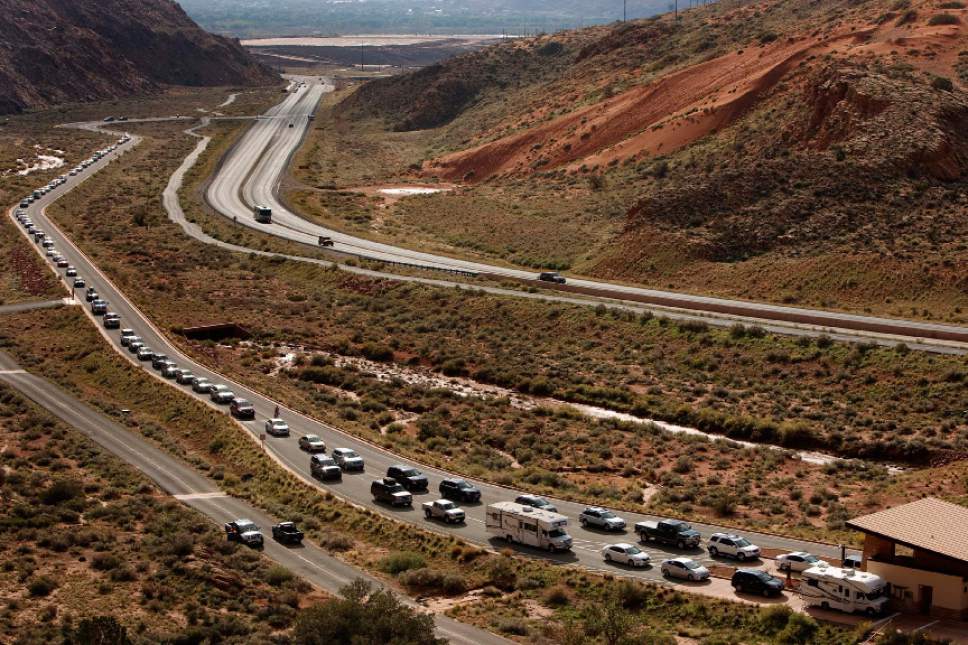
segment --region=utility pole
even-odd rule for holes
[[[627,22],[627,0],[623,0],[623,22]]]
[[[365,53],[365,42],[361,42],[361,72],[365,72],[365,63],[364,65],[365,59],[364,60]]]

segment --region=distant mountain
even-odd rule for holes
[[[439,34],[531,34],[616,21],[623,17],[623,0],[371,0],[356,2],[333,0],[180,0],[186,11],[206,29],[245,38],[272,35],[308,35],[396,33]],[[627,0],[628,18],[650,16],[673,7],[673,0]],[[679,0],[681,6],[686,6],[690,0]]]
[[[172,0],[0,0],[0,89],[0,113],[12,113],[66,102],[102,100],[153,91],[164,85],[214,86],[225,85],[262,85],[274,82],[278,76],[252,58],[237,42],[205,32]]]

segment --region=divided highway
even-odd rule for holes
[[[49,381],[26,372],[7,355],[0,351],[0,380],[89,437],[105,449],[140,471],[158,484],[162,490],[208,517],[218,525],[241,518],[251,519],[267,533],[267,528],[278,521],[247,502],[224,494],[213,481],[201,475],[189,465],[161,450],[140,435],[131,431],[91,408]],[[384,586],[378,580],[336,559],[308,541],[298,547],[286,547],[267,537],[264,548],[265,555],[319,588],[335,593],[357,578],[363,578],[379,587]],[[505,639],[441,615],[435,615],[438,634],[455,643],[467,645],[508,643]]]
[[[299,146],[311,123],[310,118],[323,94],[333,90],[328,82],[307,77],[298,79],[284,101],[267,112],[228,154],[208,189],[206,198],[216,211],[242,225],[291,241],[316,246],[321,236],[331,237],[335,243],[333,251],[379,261],[402,263],[438,270],[461,271],[534,282],[537,276],[532,272],[415,251],[353,236],[309,222],[287,208],[279,199],[278,188],[291,158]],[[855,334],[902,339],[930,339],[942,346],[954,346],[963,351],[968,348],[968,327],[867,316],[677,293],[571,277],[565,286],[544,284],[544,288],[559,289],[588,296],[627,300],[733,318],[751,318],[785,325],[816,326],[813,336],[828,333],[830,329],[849,330]],[[253,208],[256,204],[273,209],[273,224],[255,222]]]
[[[312,484],[329,490],[341,498],[398,520],[438,532],[454,534],[471,543],[491,548],[505,548],[504,541],[490,539],[484,528],[484,505],[468,505],[466,525],[445,525],[425,520],[418,509],[420,503],[438,497],[433,493],[415,496],[415,509],[393,509],[374,502],[370,494],[370,481],[385,474],[389,465],[409,462],[387,451],[351,436],[329,425],[278,405],[293,434],[288,438],[267,438],[265,444],[268,453],[281,465]],[[182,354],[120,290],[46,217],[45,208],[101,168],[119,153],[113,153],[43,197],[28,209],[35,224],[47,232],[63,255],[122,319],[122,326],[132,329],[156,352],[165,354],[180,366],[214,382],[228,384],[235,394],[254,403],[257,421],[239,423],[255,442],[262,432],[264,419],[273,416],[278,403],[257,392],[227,379]],[[573,523],[569,529],[576,545],[572,553],[552,555],[520,547],[515,548],[526,555],[637,578],[662,581],[658,568],[631,570],[603,563],[600,551],[607,542],[635,541],[631,531],[616,535],[580,528],[576,520],[584,505],[556,499],[556,505]],[[340,447],[353,449],[365,459],[366,473],[346,475],[341,483],[323,484],[312,479],[309,473],[309,455],[299,449],[297,438],[306,434],[316,434],[323,438],[329,450]],[[822,557],[835,558],[840,556],[837,547],[762,534],[745,533],[753,542],[766,549],[810,551]],[[105,331],[86,305],[83,309],[116,350],[133,364],[149,371],[120,345],[118,331]],[[513,499],[518,493],[498,486],[477,482],[483,493],[483,503]],[[440,470],[413,464],[422,469],[430,480],[430,491],[436,491],[440,480],[451,475]],[[194,396],[210,406],[217,407],[208,397],[195,394],[190,388],[165,381],[151,372],[160,381],[188,396]],[[707,584],[667,583],[700,593],[711,593],[710,587],[724,581],[716,580]],[[683,553],[650,545],[647,549],[655,561]],[[705,538],[717,531],[729,531],[726,527],[695,525]],[[708,564],[714,561],[703,549],[687,554]],[[656,518],[638,514],[623,513],[630,525],[637,521]]]

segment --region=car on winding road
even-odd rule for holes
[[[265,433],[271,436],[278,437],[288,437],[290,434],[290,429],[288,423],[281,419],[277,418],[273,418],[265,420],[264,427]]]
[[[310,459],[310,469],[311,473],[315,478],[326,481],[334,480],[338,481],[342,479],[342,470],[331,457],[324,454],[315,454]]]
[[[280,522],[272,527],[272,535],[274,540],[282,544],[296,545],[301,544],[304,538],[304,533],[298,529],[294,522]]]
[[[521,494],[514,499],[515,503],[554,513],[558,513],[556,506],[542,496],[527,494]]]
[[[466,515],[465,511],[456,505],[453,501],[446,499],[424,502],[422,506],[424,512],[425,518],[429,520],[434,519],[439,519],[449,524],[454,523],[464,523]]]
[[[710,578],[710,570],[697,561],[689,558],[672,558],[664,561],[661,565],[661,571],[664,577],[681,579],[696,582],[706,580]]]
[[[222,405],[230,405],[235,398],[235,394],[226,386],[221,384],[213,385],[209,395],[211,400],[217,404]]]
[[[607,531],[624,531],[626,527],[626,521],[612,512],[602,507],[587,507],[579,516],[579,523],[586,528],[596,528]]]
[[[233,417],[243,420],[254,420],[256,415],[254,407],[250,402],[245,399],[234,397],[230,405],[230,412]]]
[[[400,483],[403,487],[412,492],[420,492],[427,491],[429,486],[429,482],[426,476],[420,471],[414,467],[401,464],[396,464],[389,467],[386,476],[395,480]]]
[[[264,541],[263,536],[258,526],[250,520],[246,519],[239,519],[225,524],[224,529],[228,540],[238,542],[254,548],[262,548]]]
[[[775,561],[777,570],[783,572],[789,571],[794,572],[802,572],[814,566],[829,566],[828,562],[824,561],[812,554],[805,552],[791,552],[793,553],[782,554],[776,557]]]
[[[718,533],[714,533],[709,539],[707,545],[707,549],[710,555],[714,557],[720,556],[733,558],[742,562],[748,560],[753,560],[759,558],[760,554],[759,547],[751,543],[745,538],[734,534]]]
[[[313,434],[301,436],[298,441],[299,448],[307,452],[315,453],[326,452],[326,447],[325,442],[318,436]]]
[[[354,450],[346,448],[335,448],[332,452],[333,458],[340,467],[345,471],[350,472],[363,472],[365,468],[364,461]]]
[[[412,506],[412,494],[405,489],[398,481],[390,477],[386,477],[372,482],[371,487],[371,493],[375,501],[386,503],[392,506]]]
[[[603,559],[607,562],[612,563],[622,564],[633,567],[640,567],[644,568],[650,564],[651,559],[649,555],[636,546],[628,543],[607,544],[602,550]]]
[[[215,385],[205,378],[197,378],[192,385],[193,391],[200,394],[210,394]]]
[[[480,489],[464,480],[459,478],[448,478],[440,482],[439,491],[444,498],[465,503],[478,503],[481,499],[481,493]]]

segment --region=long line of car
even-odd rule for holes
[[[53,240],[34,225],[25,209],[67,180],[63,175],[23,200],[14,215],[57,267],[63,269],[74,290],[83,289],[93,315],[101,317],[104,329],[120,331],[120,344],[139,361],[149,365],[163,377],[210,397],[215,404],[226,406],[233,417],[246,421],[256,420],[255,407],[248,401],[235,395],[228,386],[212,382],[180,367],[166,355],[153,351],[132,329],[121,329],[121,318],[56,250]],[[876,614],[884,608],[883,584],[877,576],[856,571],[856,563],[845,562],[845,568],[835,568],[809,553],[795,552],[776,557],[777,571],[802,573],[801,595],[809,602],[819,606]],[[487,534],[506,542],[555,552],[572,550],[573,541],[567,530],[569,520],[549,501],[541,496],[522,494],[513,501],[499,501],[486,506],[485,523]],[[364,460],[351,448],[335,448],[327,455],[327,446],[319,436],[308,434],[298,438],[298,447],[309,454],[309,468],[312,476],[322,481],[340,482],[344,472],[365,472]],[[385,475],[371,482],[370,493],[376,502],[393,506],[412,507],[415,494],[429,494],[429,479],[414,466],[396,464],[389,467]],[[449,524],[464,524],[467,514],[458,504],[481,504],[483,494],[476,486],[460,478],[446,478],[438,486],[439,498],[422,503],[424,518]],[[701,535],[684,521],[671,519],[654,522],[637,522],[633,529],[639,543],[658,543],[684,551],[694,551],[701,546]],[[714,532],[707,541],[706,550],[711,557],[728,557],[743,563],[760,559],[761,549],[742,536]],[[732,574],[732,586],[739,592],[774,596],[783,593],[785,581],[760,569],[739,568]],[[651,557],[636,544],[620,542],[606,545],[600,550],[603,560],[613,566],[651,567]],[[578,523],[585,529],[624,533],[628,522],[606,508],[591,505],[578,514]],[[707,580],[712,572],[698,561],[688,557],[672,557],[660,563],[662,576],[696,582]],[[225,524],[226,537],[257,548],[263,544],[262,530],[249,520],[241,519]],[[291,521],[272,526],[273,538],[288,544],[301,542],[303,534]],[[277,413],[264,421],[265,436],[290,437],[289,425]],[[95,154],[70,172],[78,172],[130,140],[127,134],[115,144]]]

